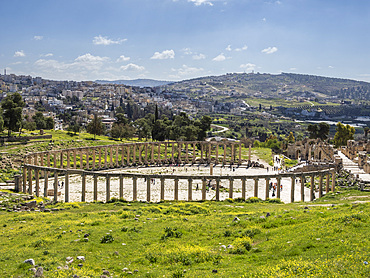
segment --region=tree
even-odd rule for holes
[[[288,138],[287,139],[288,143],[294,143],[295,142],[295,138],[294,137],[293,132],[290,132]]]
[[[48,129],[49,130],[54,129],[55,125],[54,120],[52,117],[47,117],[46,119],[45,117],[46,129]]]
[[[363,128],[364,132],[364,135],[366,139],[370,130],[370,128],[367,126]]]
[[[328,138],[330,126],[326,123],[322,122],[317,125],[318,124],[310,124],[307,129],[307,130],[309,133],[309,138],[313,139],[317,139],[318,138],[324,141],[325,140]]]
[[[104,133],[105,127],[103,123],[102,124],[102,119],[95,114],[94,113],[94,117],[92,121],[88,124],[86,128],[88,133],[92,134],[94,135],[94,139],[95,141],[96,135],[100,135]]]
[[[344,146],[346,145],[348,140],[352,140],[354,139],[355,129],[354,127],[349,125],[350,124],[344,125],[342,123],[338,122],[336,126],[336,133],[334,137],[334,143],[335,147]]]
[[[36,124],[36,129],[41,130],[41,129],[45,129],[46,127],[46,122],[42,112],[36,112],[36,114],[32,116],[33,120]]]
[[[3,110],[3,115],[4,125],[7,129],[8,131],[8,135],[10,138],[12,130],[13,131],[17,132],[21,128],[22,122],[22,109],[25,105],[25,104],[20,94],[16,92],[17,93],[10,94],[5,97],[1,102],[1,106]]]
[[[111,131],[111,137],[114,138],[119,138],[121,141],[123,138],[128,139],[129,139],[133,137],[135,130],[135,128],[128,124],[119,124],[115,123],[112,128]]]
[[[140,140],[143,138],[147,139],[150,137],[152,128],[150,123],[149,123],[148,119],[144,118],[140,118],[142,119],[139,119],[134,122],[134,126],[136,127],[137,133],[139,140]]]

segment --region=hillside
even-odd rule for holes
[[[172,83],[173,82],[168,81],[164,81],[149,79],[135,79],[133,80],[117,80],[113,81],[101,80],[97,80],[94,82],[101,84],[114,84],[131,86],[136,87],[155,87],[165,85]]]

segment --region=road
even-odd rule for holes
[[[214,128],[218,128],[221,130],[213,131],[211,132],[214,134],[221,133],[229,130],[229,128],[223,126],[212,124],[211,123],[211,127]]]

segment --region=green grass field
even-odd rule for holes
[[[44,277],[71,277],[75,274],[81,277],[100,277],[106,269],[112,277],[125,277],[129,276],[142,277],[370,277],[370,267],[367,263],[370,259],[370,203],[354,203],[355,200],[370,201],[370,196],[358,191],[345,191],[340,194],[331,194],[315,202],[313,207],[308,203],[279,204],[266,202],[258,203],[249,203],[232,200],[221,202],[198,202],[130,203],[118,201],[106,204],[98,203],[60,203],[53,206],[64,210],[49,212],[12,212],[0,211],[0,277],[35,277],[29,265],[22,262],[27,259],[33,258],[37,266],[44,267]],[[4,197],[0,199],[3,205],[14,206],[13,197]],[[85,261],[78,261],[76,256],[85,256]],[[66,257],[73,257],[73,262],[66,263]]]

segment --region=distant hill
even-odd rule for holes
[[[131,86],[142,87],[154,87],[166,85],[174,82],[164,81],[149,79],[136,79],[134,80],[117,80],[113,81],[101,80],[97,80],[94,82],[101,84],[115,84]]]

